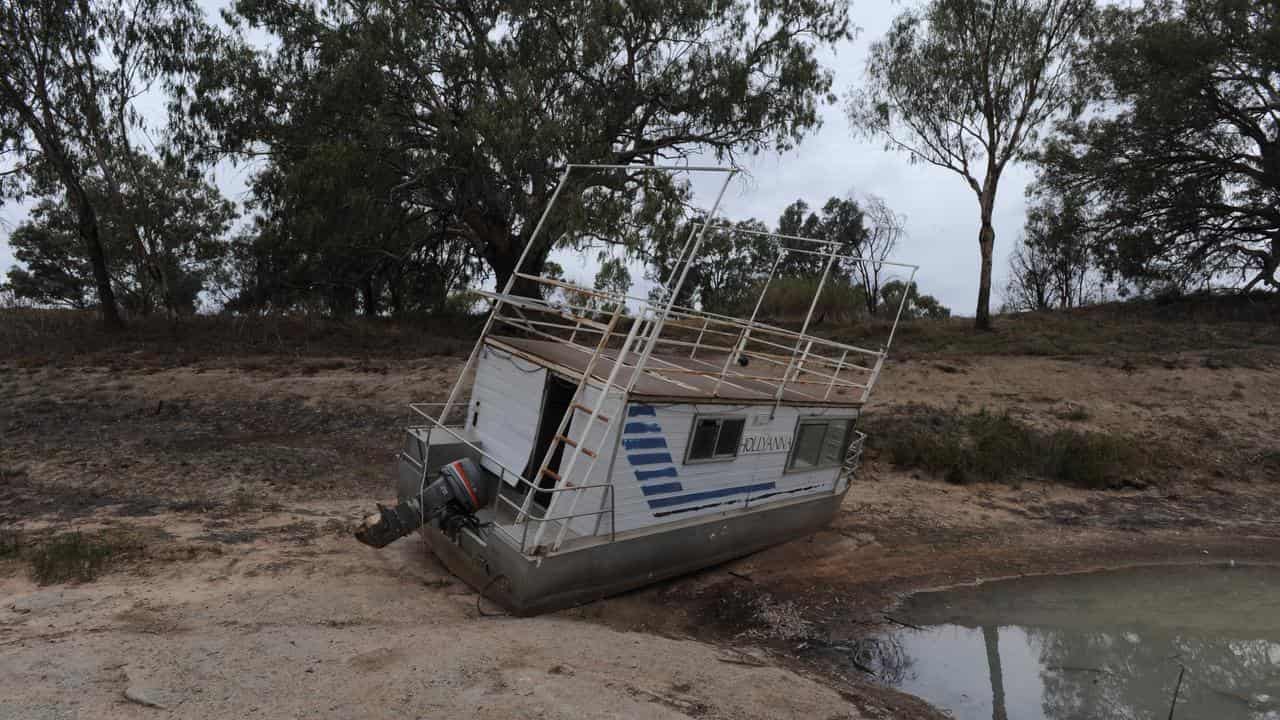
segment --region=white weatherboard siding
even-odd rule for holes
[[[851,409],[779,407],[770,419],[770,407],[733,407],[718,405],[630,403],[622,420],[622,435],[612,473],[615,496],[616,528],[620,532],[716,513],[832,491],[840,468],[835,467],[799,472],[785,472],[789,448],[800,417],[855,418],[857,412]],[[695,416],[745,417],[744,440],[755,452],[742,452],[728,461],[684,462]]]
[[[466,421],[468,429],[473,429],[481,442],[481,448],[512,472],[518,474],[523,471],[532,451],[538,426],[548,371],[528,361],[486,346],[478,357],[471,401]],[[481,464],[496,474],[501,472],[489,459],[483,457]]]

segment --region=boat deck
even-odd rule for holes
[[[767,404],[779,399],[784,403],[796,405],[860,406],[862,394],[859,389],[829,382],[831,368],[815,368],[815,372],[806,371],[803,365],[783,384],[783,376],[787,371],[786,365],[753,360],[746,366],[730,363],[728,371],[721,380],[727,357],[725,353],[706,350],[691,358],[688,353],[654,352],[631,393],[634,399],[648,401]],[[557,368],[580,377],[590,363],[593,350],[578,344],[505,336],[489,336],[487,343],[546,367]],[[605,350],[593,369],[592,377],[603,383],[609,378],[618,351]],[[619,386],[628,384],[635,370],[633,364],[625,363],[615,381]],[[783,395],[777,397],[780,385]]]

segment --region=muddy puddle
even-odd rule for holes
[[[960,720],[1064,720],[1110,718],[1141,720],[1172,718],[1222,720],[1280,720],[1280,568],[1230,565],[1147,568],[1077,575],[1019,579],[915,596],[892,615],[900,623],[893,632],[860,644],[847,661],[875,673],[882,682],[922,698]]]

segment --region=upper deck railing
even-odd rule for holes
[[[909,294],[904,290],[884,344],[872,349],[817,336],[809,332],[818,303],[837,263],[867,263],[909,271],[906,288],[912,285],[918,266],[857,256],[826,240],[750,230],[716,224],[715,217],[728,186],[739,170],[733,167],[695,167],[574,164],[567,167],[504,288],[488,295],[493,301],[493,308],[463,373],[443,407],[442,417],[457,401],[466,377],[488,335],[515,329],[531,337],[553,340],[590,354],[602,348],[629,370],[628,390],[646,375],[686,389],[692,394],[716,398],[725,394],[775,401],[866,402],[876,382]],[[676,259],[653,298],[641,298],[599,290],[523,271],[525,263],[574,172],[619,171],[629,173],[720,173],[725,178],[703,222],[693,223]],[[676,302],[708,233],[751,234],[773,246],[773,261],[748,317],[735,317],[681,305]],[[823,268],[798,331],[761,321],[763,302],[783,262],[794,254],[819,258]],[[620,332],[601,341],[605,328],[601,308],[618,302],[635,309],[629,322],[641,324],[635,333]],[[539,297],[528,297],[510,292],[518,280],[548,290]],[[564,297],[556,302],[550,299],[558,289]]]

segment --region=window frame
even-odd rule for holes
[[[737,459],[740,455],[741,437],[745,432],[747,424],[747,416],[738,414],[695,414],[690,428],[684,454],[684,465],[697,464],[730,462]],[[717,420],[719,424],[712,446],[713,454],[709,457],[696,459],[691,457],[694,446],[694,437],[702,420]],[[723,430],[724,422],[729,420],[737,420],[743,423],[738,442],[734,446],[732,455],[715,455],[714,451],[719,442],[720,434]]]
[[[842,467],[850,445],[856,432],[856,422],[859,415],[842,416],[820,415],[802,415],[797,418],[793,433],[791,446],[784,469],[784,474],[819,471]],[[841,449],[835,462],[827,464],[816,464],[810,467],[795,468],[795,460],[800,447],[800,432],[802,427],[807,424],[816,425],[826,425],[829,430],[830,425],[837,422],[847,422],[845,436],[840,444]],[[821,449],[826,440],[825,431],[822,440],[819,444],[819,459],[821,456]]]

